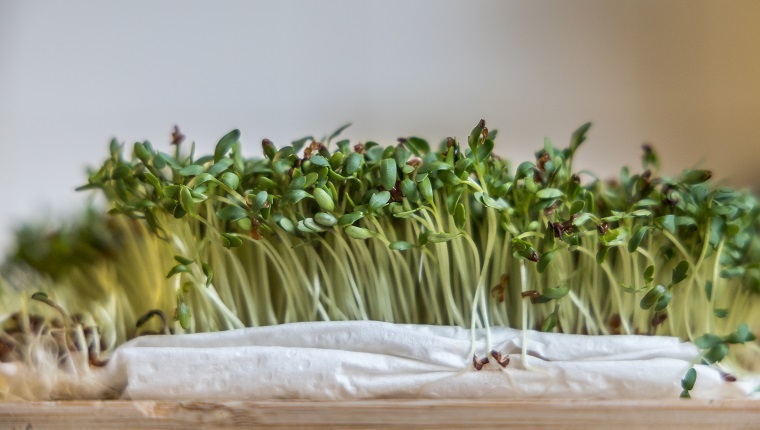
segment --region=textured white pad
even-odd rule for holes
[[[177,400],[285,399],[340,400],[390,398],[594,398],[627,399],[677,398],[681,390],[680,380],[699,353],[694,346],[671,337],[637,336],[588,336],[532,332],[527,335],[528,369],[520,356],[522,337],[520,329],[492,328],[493,348],[512,359],[505,369],[492,360],[480,371],[473,370],[470,331],[462,328],[394,324],[364,321],[302,323],[210,333],[174,336],[151,336],[134,339],[118,349],[108,366],[96,375],[100,381],[130,399]],[[747,384],[722,382],[718,370],[696,365],[699,374],[691,397],[700,398],[747,398]],[[476,350],[479,357],[487,355],[483,332],[478,332]]]

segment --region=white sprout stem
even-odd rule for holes
[[[208,297],[226,319],[226,322],[229,323],[232,328],[244,328],[245,324],[225,305],[217,293],[216,290],[212,284],[207,287],[203,284],[197,286],[196,291],[200,291],[207,297]]]
[[[477,325],[481,323],[477,310],[478,304],[480,303],[478,295],[483,294],[482,288],[482,284],[478,282],[474,295],[472,303],[471,316],[471,350],[469,355],[471,356],[475,354],[477,341],[476,335]],[[475,258],[475,266],[476,274],[480,269],[480,260],[476,245],[469,234],[464,236],[473,250],[473,254]]]
[[[521,360],[525,369],[532,370],[532,366],[529,365],[527,352],[528,342],[528,314],[529,310],[527,300],[522,298],[522,310],[521,314],[522,318],[522,324],[521,333],[522,337],[521,344]],[[519,263],[520,271],[520,279],[522,292],[528,291],[528,281],[527,268],[526,270],[524,259],[520,259]]]
[[[620,294],[619,288],[615,280],[615,277],[606,261],[601,266],[607,277],[610,284],[610,288],[613,292],[613,297],[618,303],[618,309],[622,310],[622,298]],[[632,332],[630,325],[625,316],[621,314],[621,324],[626,334],[631,334]],[[577,250],[589,256],[590,258],[595,259],[595,257],[593,253],[583,247],[578,247]]]
[[[714,305],[717,301],[717,297],[720,285],[720,260],[724,245],[725,239],[724,239],[719,242],[715,255],[712,271],[712,278],[713,286],[710,299],[713,305],[714,309]],[[708,322],[708,330],[711,330],[710,322]],[[712,318],[708,318],[708,320],[712,321]]]

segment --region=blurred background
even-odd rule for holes
[[[106,157],[108,140],[115,136],[129,145],[144,138],[165,149],[175,123],[206,152],[230,129],[240,127],[248,154],[258,153],[263,136],[281,145],[308,134],[323,135],[349,121],[355,124],[344,133],[353,140],[376,140],[390,145],[398,136],[419,135],[436,142],[447,135],[464,138],[481,117],[498,130],[497,152],[517,162],[531,159],[546,137],[563,147],[574,129],[589,120],[595,123],[576,164],[613,177],[624,164],[639,170],[640,144],[650,142],[662,156],[664,174],[676,174],[686,167],[703,166],[734,187],[760,189],[760,1],[647,0],[517,1],[76,1],[0,0],[0,254],[10,244],[11,228],[26,220],[66,216],[82,206],[88,196],[72,190],[85,182],[85,166],[98,164]]]

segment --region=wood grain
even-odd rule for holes
[[[0,402],[0,428],[27,430],[54,429],[122,429],[251,428],[283,429],[308,428],[397,428],[401,429],[516,428],[588,429],[593,428],[627,429],[636,428],[656,429],[703,428],[760,428],[760,401],[711,401],[674,399],[665,401],[593,401],[571,400],[536,401],[388,400],[340,402],[273,401],[259,402],[234,401],[213,403],[199,402],[132,401]]]

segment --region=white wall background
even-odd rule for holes
[[[701,163],[737,187],[760,187],[760,1],[645,0],[521,1],[60,1],[0,0],[0,246],[8,246],[11,227],[24,219],[69,213],[86,199],[72,190],[84,181],[84,166],[98,164],[106,155],[108,141],[113,135],[128,143],[143,139],[164,145],[174,124],[179,124],[186,135],[208,150],[229,129],[240,128],[251,152],[257,151],[262,136],[281,144],[304,135],[327,133],[348,120],[355,122],[345,135],[353,139],[393,142],[397,136],[416,134],[436,140],[449,135],[463,137],[481,117],[499,131],[498,152],[517,161],[527,160],[547,136],[564,145],[573,129],[589,119],[595,123],[579,164],[611,176],[625,163],[637,168],[641,142],[652,142],[664,158],[665,174]]]

